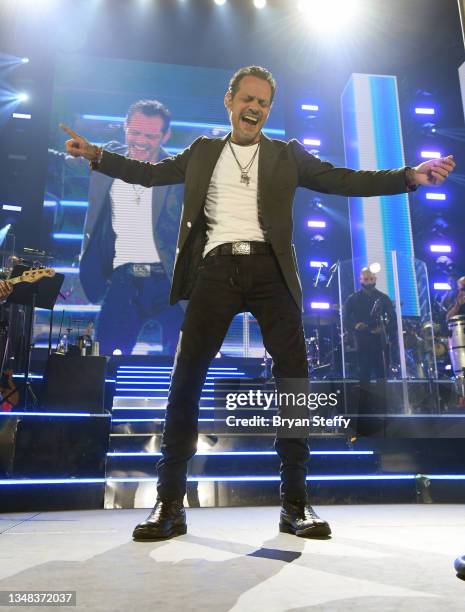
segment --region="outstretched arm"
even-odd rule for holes
[[[310,153],[297,141],[292,141],[295,158],[297,163],[300,186],[309,188],[315,191],[340,195],[365,197],[381,195],[390,195],[407,192],[416,189],[417,185],[439,186],[454,169],[455,163],[452,156],[427,161],[413,168],[404,168],[388,170],[369,171],[335,167],[331,163],[322,161]]]
[[[92,144],[65,125],[59,125],[71,138],[65,144],[67,153],[75,157],[83,157],[89,161],[91,169],[96,170],[113,178],[118,178],[128,183],[141,185],[147,187],[159,185],[179,184],[184,182],[187,164],[192,149],[201,138],[197,140],[188,148],[174,157],[167,158],[155,164],[131,159],[115,153],[111,153],[96,145]]]

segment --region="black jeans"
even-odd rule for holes
[[[358,411],[361,413],[376,412],[385,412],[387,404],[386,400],[387,388],[386,384],[389,370],[389,351],[387,346],[383,347],[381,336],[376,334],[370,335],[366,333],[357,337],[357,349],[358,355],[360,388],[358,404]],[[366,428],[362,430],[357,430],[360,435],[366,434],[369,430]],[[372,376],[377,381],[374,386],[370,383]]]
[[[169,307],[169,298],[170,282],[160,263],[148,277],[135,277],[130,271],[130,265],[123,265],[116,268],[113,273],[102,304],[96,327],[96,339],[100,344],[100,354],[105,355],[111,355],[116,348],[120,349],[123,354],[131,354],[141,330],[147,321],[155,318],[162,327],[163,354],[174,355],[178,338],[184,310],[179,306]]]
[[[169,393],[161,451],[162,457],[158,463],[158,496],[164,500],[183,499],[186,489],[187,462],[197,451],[199,400],[209,365],[220,349],[233,317],[239,312],[251,312],[258,321],[265,346],[273,361],[272,373],[275,378],[308,379],[308,370],[305,340],[300,310],[291,296],[274,255],[215,255],[206,257],[199,268],[198,277],[188,304],[178,343]],[[290,501],[307,501],[306,479],[309,450],[307,438],[283,438],[275,439],[275,448],[281,460],[281,498]]]
[[[359,376],[361,383],[366,384],[370,381],[372,375],[377,380],[387,378],[387,372],[389,365],[389,354],[386,347],[383,348],[381,337],[375,334],[370,335],[366,334],[357,339],[357,347],[359,367]],[[384,360],[383,358],[384,351]]]

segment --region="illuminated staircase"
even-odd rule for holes
[[[171,369],[169,365],[120,365],[117,371],[109,452],[107,453],[105,507],[151,507],[156,494],[156,464],[160,456],[160,447]],[[269,435],[214,434],[214,385],[217,378],[225,379],[243,377],[251,374],[234,366],[218,366],[215,362],[209,370],[200,403],[199,434],[198,452],[189,464],[187,504],[191,506],[215,506],[269,504],[279,502],[279,460],[273,449],[273,437]],[[359,482],[365,477],[376,477],[376,454],[371,450],[362,448],[355,450],[350,448],[345,437],[336,436],[328,437],[321,436],[312,440],[310,487],[315,490],[322,487],[329,492],[336,483]]]

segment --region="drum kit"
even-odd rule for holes
[[[338,305],[330,305],[329,309],[323,313],[308,313],[303,316],[303,322],[306,334],[307,359],[311,377],[320,379],[335,378],[340,376],[341,360],[341,332]]]
[[[465,315],[459,315],[450,318],[448,322],[449,336],[448,343],[451,365],[455,378],[458,392],[461,397],[465,397]]]
[[[433,371],[433,357],[441,374],[450,377],[449,369],[453,374],[459,387],[459,394],[465,397],[465,315],[451,317],[447,324],[447,331],[438,322],[429,322],[422,324],[417,320],[403,319],[404,343],[407,360],[417,365],[410,373],[415,378],[430,378]],[[310,313],[302,317],[306,332],[307,357],[310,375],[316,378],[332,378],[340,375],[341,347],[341,332],[338,306],[333,306],[329,311],[320,314]],[[350,344],[347,331],[344,335],[344,351],[346,360],[355,357],[355,349]]]

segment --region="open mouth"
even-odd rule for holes
[[[246,114],[241,117],[241,119],[242,121],[247,124],[252,126],[256,126],[257,125],[259,121],[258,117],[255,116],[250,114]]]
[[[130,147],[131,148],[138,152],[147,152],[148,150],[148,148],[146,147],[134,144],[131,144]]]

